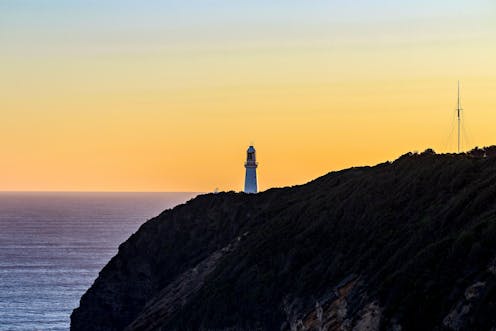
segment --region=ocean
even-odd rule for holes
[[[118,246],[137,230],[141,224],[165,210],[194,197],[198,193],[0,193],[0,330],[68,330],[70,325],[70,315],[73,309],[79,306],[79,299],[95,280],[103,266],[117,253]]]

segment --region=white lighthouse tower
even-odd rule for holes
[[[244,193],[258,193],[257,176],[256,170],[258,165],[256,161],[256,152],[254,146],[249,146],[247,153],[247,159],[245,165],[246,171],[245,182]]]

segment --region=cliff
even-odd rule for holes
[[[406,154],[394,162],[330,173],[307,184],[290,188],[272,189],[259,194],[225,193],[202,195],[147,222],[120,247],[117,255],[106,265],[71,316],[71,330],[362,330],[469,330],[496,331],[496,158],[477,154],[463,155],[437,155],[427,151],[421,154]]]

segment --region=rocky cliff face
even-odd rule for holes
[[[275,189],[254,195],[223,193],[200,196],[147,222],[120,247],[118,253],[100,273],[94,284],[81,299],[80,305],[71,316],[71,330],[350,330],[440,330],[496,330],[496,159],[459,155],[436,155],[424,153],[419,155],[405,155],[392,163],[331,173],[305,185],[282,189]]]

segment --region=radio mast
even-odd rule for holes
[[[461,143],[461,113],[463,109],[461,107],[460,87],[460,81],[458,81],[458,92],[457,111],[458,129],[458,146],[457,150],[459,154],[460,153]]]

